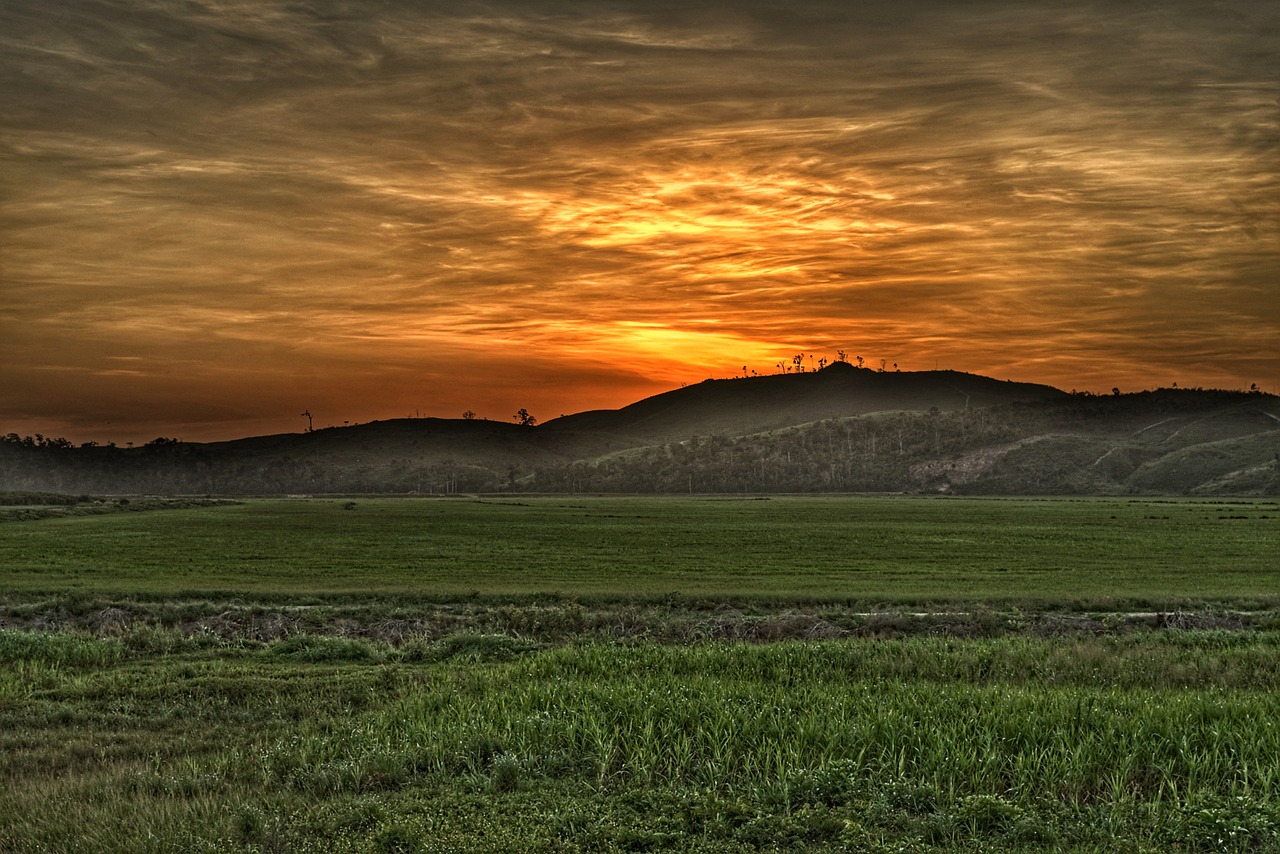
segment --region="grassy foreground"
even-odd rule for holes
[[[118,505],[102,515],[24,515],[0,525],[0,852],[897,851],[1280,851],[1280,633],[1272,612],[1235,631],[1188,630],[1172,619],[1143,625],[1087,616],[1086,608],[1276,608],[1280,506],[1273,502],[879,499],[606,499],[270,501],[137,512]],[[900,613],[915,608],[995,609],[982,619]],[[1054,609],[1041,623],[1029,609]]]
[[[138,629],[116,638],[9,631],[0,635],[0,851],[476,851],[1039,850],[1280,851],[1280,636],[1274,633],[1165,633],[1106,638],[969,640],[928,638],[685,646],[594,644],[543,649],[503,636],[463,636],[399,646],[301,634],[262,645]]]

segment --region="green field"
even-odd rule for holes
[[[89,515],[16,513],[0,524],[0,852],[891,851],[1280,851],[1280,505],[1273,501],[967,500],[907,498],[296,500],[164,509],[163,501],[77,505]],[[1119,612],[1151,608],[1161,619]]]
[[[1157,608],[1208,602],[1275,604],[1280,596],[1280,501],[944,499],[904,498],[721,499],[617,498],[470,500],[388,499],[250,501],[239,505],[46,519],[0,526],[0,589],[26,597],[76,593],[133,597],[366,597],[372,594],[411,598],[514,597],[548,594],[580,599],[647,600],[671,596],[732,600],[914,604],[970,602],[1027,604],[1033,607],[1088,605]]]

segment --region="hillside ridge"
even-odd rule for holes
[[[1024,494],[1280,495],[1280,397],[1254,392],[1171,388],[1102,397],[952,371],[884,372],[838,363],[817,371],[706,381],[649,397],[619,409],[580,412],[533,426],[479,419],[408,418],[208,443],[160,439],[138,448],[75,447],[66,442],[6,436],[0,444],[0,491],[117,494],[222,495],[376,493],[443,494],[493,492],[634,492],[638,493],[901,492]]]
[[[710,379],[688,387],[665,392],[615,410],[599,410],[562,417],[543,424],[543,428],[621,432],[656,441],[668,441],[700,434],[726,432],[743,433],[826,419],[895,409],[926,410],[934,407],[945,410],[1060,397],[1067,393],[1047,385],[995,380],[989,377],[952,371],[883,372],[837,362],[818,371],[723,379]]]

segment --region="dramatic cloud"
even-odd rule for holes
[[[1260,2],[1137,4],[745,2],[701,9],[671,2],[487,2],[196,0],[9,0],[0,14],[0,428],[98,439],[205,438],[300,428],[303,408],[329,424],[416,413],[456,417],[465,408],[502,420],[523,405],[540,416],[617,404],[685,382],[772,367],[798,351],[832,355],[837,348],[912,370],[939,366],[1094,390],[1171,384],[1272,388],[1280,374],[1280,7]]]

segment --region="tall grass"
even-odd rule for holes
[[[53,668],[66,667],[72,668],[105,667],[119,662],[123,655],[123,644],[117,639],[96,637],[85,633],[53,633],[9,630],[0,632],[0,665],[4,667],[42,665]]]
[[[405,772],[450,775],[485,772],[499,755],[512,758],[531,774],[584,774],[597,785],[681,785],[750,792],[785,778],[838,765],[860,780],[911,778],[950,798],[988,792],[1021,801],[1176,800],[1192,793],[1249,796],[1280,793],[1280,693],[1252,690],[1213,691],[1080,685],[1015,684],[893,679],[862,675],[857,650],[829,644],[785,644],[776,646],[697,649],[592,647],[561,649],[495,671],[443,674],[423,693],[336,732],[326,728],[294,736],[281,769],[268,762],[263,769],[276,782],[315,779],[311,773],[296,778],[297,768],[321,769],[332,763],[372,763],[385,773],[399,761]]]
[[[0,850],[46,851],[277,850],[881,850],[1276,850],[1280,797],[1280,642],[1273,634],[1201,632],[1055,640],[1037,638],[858,640],[675,646],[594,643],[545,649],[512,638],[472,635],[394,646],[349,639],[294,637],[266,645],[216,648],[116,641],[80,647],[83,638],[0,636],[9,657],[0,695]]]

